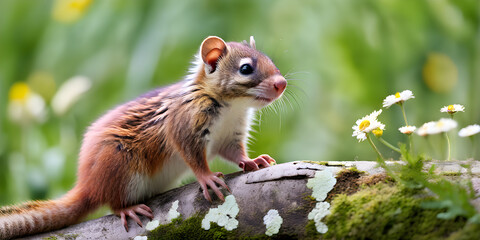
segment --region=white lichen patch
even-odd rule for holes
[[[210,230],[210,223],[212,222],[216,223],[220,226],[225,228],[226,230],[230,231],[238,227],[238,221],[235,219],[239,212],[238,206],[234,196],[230,195],[225,198],[225,202],[221,205],[216,208],[211,208],[202,221],[202,228],[206,230]]]
[[[329,230],[328,229],[327,225],[320,221],[327,215],[330,214],[330,204],[327,202],[318,202],[313,210],[309,213],[308,218],[309,220],[313,220],[315,223],[316,228],[319,233],[325,233]]]
[[[314,178],[309,179],[307,183],[308,188],[312,189],[312,196],[318,201],[314,209],[309,213],[308,218],[309,219],[314,221],[317,231],[322,234],[327,232],[328,228],[326,224],[320,221],[327,215],[330,214],[329,207],[330,209],[330,204],[327,202],[323,202],[326,198],[328,193],[332,190],[336,183],[336,179],[330,171],[325,170],[323,171],[316,171]]]
[[[136,236],[136,238],[135,236],[133,240],[146,240],[149,238],[146,236]]]
[[[307,183],[307,187],[313,190],[312,195],[317,201],[323,201],[326,199],[328,192],[330,192],[333,188],[336,183],[336,179],[331,172],[327,170],[322,170],[324,171],[316,171],[314,178],[309,179]]]
[[[178,208],[179,200],[177,200],[173,202],[171,207],[167,215],[167,219],[169,223],[170,222],[174,219],[180,216],[180,214],[177,210]]]
[[[282,217],[280,216],[277,210],[273,209],[272,209],[268,211],[267,215],[265,215],[263,219],[264,223],[266,226],[266,230],[265,234],[268,236],[271,236],[278,233],[283,221]]]
[[[155,229],[159,226],[159,220],[155,220],[148,222],[146,225],[145,229],[149,231],[151,231]]]

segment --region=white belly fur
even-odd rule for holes
[[[250,125],[253,114],[253,109],[248,107],[248,102],[244,100],[240,99],[235,101],[230,102],[230,107],[223,109],[222,110],[216,122],[209,127],[210,133],[207,137],[208,141],[207,148],[207,160],[213,159],[217,155],[219,150],[224,144],[228,144],[235,136],[235,132],[239,132],[244,133],[242,141],[246,143],[250,129]]]
[[[136,203],[141,202],[155,195],[166,191],[175,187],[178,183],[182,176],[186,171],[190,169],[179,155],[180,154],[174,154],[166,163],[163,167],[157,174],[152,177],[142,174],[138,173],[133,176],[129,185],[128,190],[128,202],[133,204]]]

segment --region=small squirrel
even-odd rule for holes
[[[0,208],[0,240],[57,229],[76,223],[95,209],[106,204],[119,216],[124,227],[128,231],[127,217],[132,218],[139,226],[143,226],[138,214],[153,219],[153,211],[141,202],[172,187],[179,175],[190,168],[195,175],[206,199],[212,200],[207,188],[210,188],[220,200],[225,200],[220,188],[229,189],[222,179],[223,173],[210,171],[207,161],[218,155],[236,164],[246,172],[266,167],[276,161],[267,155],[263,155],[251,160],[247,155],[245,144],[254,111],[268,105],[281,96],[286,88],[287,82],[273,62],[267,56],[256,50],[254,38],[250,36],[250,43],[226,42],[219,37],[211,36],[204,40],[189,75],[179,82],[147,93],[108,112],[90,126],[85,134],[79,156],[78,179],[73,189],[59,199],[55,200],[29,202],[19,205]]]

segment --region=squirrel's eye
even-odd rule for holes
[[[246,75],[253,73],[253,67],[249,64],[243,64],[242,66],[241,64],[239,71],[241,74]]]

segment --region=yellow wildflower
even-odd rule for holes
[[[69,23],[73,22],[79,19],[83,16],[93,0],[56,0],[53,10],[53,18],[58,21],[62,22]]]

